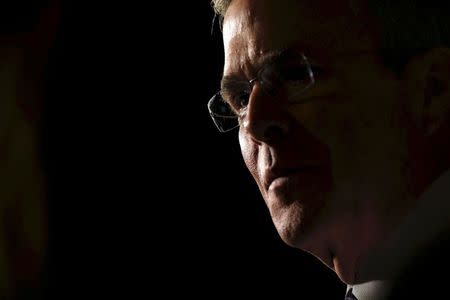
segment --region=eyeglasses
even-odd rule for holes
[[[226,76],[222,79],[221,90],[214,95],[208,102],[208,109],[211,117],[220,132],[227,132],[235,128],[239,127],[246,114],[250,96],[253,90],[254,85],[259,82],[263,92],[268,95],[274,97],[281,91],[285,92],[288,104],[297,104],[305,101],[300,95],[315,83],[315,79],[313,68],[304,54],[296,51],[281,51],[268,58],[257,73],[256,77],[248,81]]]

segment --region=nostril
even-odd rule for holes
[[[265,139],[270,140],[272,140],[282,138],[286,135],[287,131],[287,127],[282,124],[275,124],[275,123],[268,126],[267,126],[264,132],[264,135]]]

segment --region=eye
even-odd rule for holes
[[[236,94],[231,96],[228,101],[233,110],[237,113],[241,112],[241,111],[247,107],[249,102],[250,92],[248,91],[241,91],[243,92],[236,93]]]
[[[291,66],[287,67],[282,70],[282,76],[284,80],[284,81],[302,83],[311,81],[311,73],[312,69],[305,65],[300,65],[296,66]]]

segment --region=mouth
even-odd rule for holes
[[[267,173],[265,179],[265,186],[268,199],[272,204],[281,205],[289,205],[294,202],[298,202],[303,206],[308,208],[317,206],[319,205],[317,197],[325,188],[327,181],[326,171],[323,165],[314,164],[316,165],[307,165],[296,168],[286,169],[281,171],[277,171],[274,169]]]
[[[326,168],[324,164],[311,164],[295,168],[285,169],[281,171],[269,168],[270,172],[265,173],[266,187],[264,198],[278,231],[285,242],[296,247],[302,247],[307,243],[311,242],[310,238],[317,234],[314,228],[318,228],[319,217],[325,206],[327,199],[326,194],[330,187],[330,181],[329,174],[330,168]],[[328,266],[332,266],[332,256],[322,255],[322,257]]]
[[[265,174],[264,179],[264,185],[267,192],[275,186],[283,185],[283,183],[287,183],[292,180],[296,177],[300,176],[302,177],[306,177],[313,174],[318,172],[319,170],[323,169],[323,165],[319,164],[311,164],[295,168],[291,168],[281,169],[274,168],[270,170]]]

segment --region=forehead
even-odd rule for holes
[[[225,15],[223,34],[225,50],[225,68],[232,65],[241,65],[256,60],[265,53],[294,46],[301,49],[308,55],[310,51],[316,54],[324,54],[328,51],[343,52],[353,50],[367,49],[371,43],[367,33],[368,27],[368,21],[365,15],[364,0],[234,0]]]

